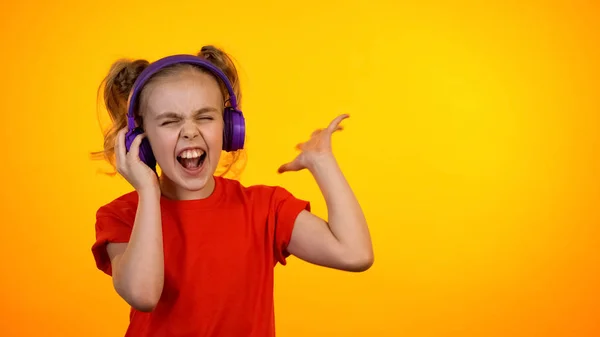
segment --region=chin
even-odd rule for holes
[[[206,174],[199,177],[191,178],[187,178],[179,177],[177,185],[181,188],[187,191],[192,192],[198,192],[204,189],[209,184],[211,176]]]

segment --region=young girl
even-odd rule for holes
[[[244,120],[240,107],[239,79],[231,59],[222,51],[212,46],[204,46],[198,55],[175,55],[150,63],[144,60],[115,62],[103,83],[105,103],[114,123],[112,130],[105,135],[103,155],[135,189],[98,209],[96,217],[96,238],[92,251],[98,268],[112,277],[115,290],[131,307],[130,323],[125,336],[258,336],[274,336],[273,269],[277,263],[284,265],[290,254],[310,263],[331,268],[355,272],[367,270],[374,262],[370,235],[361,208],[337,164],[331,149],[331,137],[347,114],[335,118],[328,127],[314,132],[308,141],[297,146],[300,152],[296,159],[279,167],[279,173],[309,169],[322,191],[330,218],[326,221],[310,213],[310,202],[297,199],[282,187],[259,185],[247,187],[234,180],[215,174],[223,151],[235,154],[244,148]],[[156,173],[156,163],[161,168],[161,174]]]

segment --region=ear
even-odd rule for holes
[[[225,98],[224,103],[224,107],[227,108],[231,108],[231,104],[230,97],[227,95]]]
[[[134,120],[135,120],[135,128],[139,130],[143,130],[143,118],[140,116],[136,116]]]

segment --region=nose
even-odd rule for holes
[[[181,131],[181,137],[188,140],[192,140],[196,138],[200,133],[197,127],[191,123],[186,123],[183,127]]]

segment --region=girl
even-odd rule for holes
[[[234,180],[215,174],[222,152],[237,154],[243,148],[244,120],[240,108],[239,80],[236,70],[228,55],[213,46],[204,46],[198,55],[178,55],[165,58],[151,64],[144,60],[116,62],[103,82],[105,104],[114,124],[105,137],[103,155],[135,189],[98,209],[96,216],[96,240],[92,248],[97,267],[112,277],[115,290],[131,307],[130,323],[125,336],[274,336],[273,285],[274,266],[278,263],[285,265],[289,254],[320,266],[355,272],[367,270],[374,262],[370,236],[362,210],[336,162],[331,149],[331,137],[347,114],[335,118],[328,127],[314,132],[308,141],[297,146],[301,152],[294,160],[281,166],[277,172],[310,170],[322,192],[328,208],[329,218],[327,222],[311,213],[309,202],[297,199],[282,187],[258,185],[247,187]],[[161,174],[156,173],[155,163],[160,166]]]

